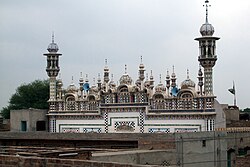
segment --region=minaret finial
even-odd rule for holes
[[[86,74],[85,82],[89,82],[88,78],[88,74]]]
[[[107,59],[105,59],[105,66],[107,66]]]
[[[72,75],[72,82],[73,84],[73,80],[74,80]]]
[[[143,59],[142,54],[141,56],[141,65],[143,61]]]
[[[127,65],[125,63],[125,74],[127,74]]]
[[[212,6],[207,4],[210,2],[208,1],[210,0],[205,0],[205,5],[202,5],[206,7],[206,23],[208,23],[208,7]]]
[[[52,31],[52,43],[54,43],[54,31]]]
[[[100,77],[100,73],[98,73],[98,80],[102,79]]]

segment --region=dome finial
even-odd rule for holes
[[[52,31],[52,43],[54,43],[54,31]]]
[[[200,31],[201,35],[204,36],[212,36],[214,32],[214,28],[208,21],[208,7],[212,6],[208,4],[210,2],[207,0],[205,0],[205,5],[202,5],[206,7],[206,18],[205,23],[201,26]]]
[[[125,63],[125,74],[127,74],[127,65]]]
[[[59,49],[58,45],[54,42],[54,32],[52,32],[52,41],[49,45],[47,49],[49,52],[57,52]]]
[[[159,75],[160,83],[162,83],[161,78],[161,74]]]
[[[114,74],[111,74],[111,81],[115,80],[114,79]]]
[[[212,6],[207,4],[210,2],[208,1],[210,0],[205,0],[205,5],[202,5],[206,7],[206,23],[208,23],[208,7]]]
[[[187,69],[187,79],[189,79],[189,69]]]
[[[88,74],[86,74],[85,82],[86,82],[90,81],[88,79]]]

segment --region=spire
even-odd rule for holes
[[[142,54],[141,56],[141,64],[140,62],[139,69],[139,80],[142,82],[145,78],[144,71],[145,73],[144,64],[142,62],[143,61],[142,58]],[[142,85],[142,84],[141,83],[141,85]]]
[[[58,45],[54,42],[54,32],[52,32],[52,43],[50,43],[47,49],[49,52],[55,52],[56,53],[59,49]]]
[[[205,0],[205,5],[202,5],[206,7],[206,23],[208,23],[208,7],[211,7],[211,5],[208,5],[209,1],[210,0]]]
[[[105,63],[104,72],[104,82],[107,83],[109,82],[109,69],[107,63],[107,59],[105,59]]]
[[[170,79],[169,70],[167,69],[166,81],[167,93],[168,97],[169,95],[170,81]]]
[[[154,80],[153,79],[152,69],[151,71],[150,80]]]
[[[200,31],[201,35],[204,36],[212,36],[214,32],[214,27],[210,24],[208,22],[208,7],[212,6],[208,4],[210,2],[207,0],[205,1],[205,5],[202,5],[206,7],[206,16],[205,23],[201,26]]]
[[[150,79],[149,83],[150,81],[150,87],[152,91],[154,87],[154,80],[152,72],[152,69],[151,72]]]
[[[101,82],[100,73],[98,73],[98,79],[97,80],[99,84]]]
[[[86,74],[85,82],[89,82],[88,78],[88,74]]]
[[[173,70],[171,77],[174,78],[176,77],[174,64],[172,68],[174,69]]]
[[[115,75],[111,74],[111,81],[114,81],[114,76]]]
[[[99,90],[101,89],[101,82],[100,73],[98,73],[97,85]]]
[[[127,74],[127,65],[125,63],[125,74]]]
[[[107,66],[107,59],[105,59],[105,66]]]
[[[171,85],[172,87],[176,87],[176,75],[174,71],[174,65],[173,68],[173,72],[171,76],[171,81],[172,81]]]
[[[82,72],[80,72],[80,77],[79,82],[80,84],[83,83],[84,80],[83,79]]]
[[[54,30],[52,33],[52,43],[54,43]]]

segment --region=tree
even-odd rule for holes
[[[242,110],[239,111],[242,112],[249,112],[250,114],[250,108],[246,108]]]
[[[21,109],[35,108],[38,109],[48,109],[48,104],[47,102],[49,98],[49,84],[48,80],[36,80],[28,84],[24,84],[20,86],[16,89],[16,93],[12,95],[9,101],[9,105],[7,107],[3,107],[1,111],[2,116],[7,119],[11,118],[10,117],[10,110]]]

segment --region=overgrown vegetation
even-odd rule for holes
[[[1,114],[5,119],[9,119],[10,117],[10,110],[23,109],[33,108],[40,109],[48,109],[48,104],[47,102],[49,98],[49,84],[48,80],[36,80],[28,84],[23,84],[17,88],[15,94],[13,94],[9,100],[9,105],[1,109]]]

